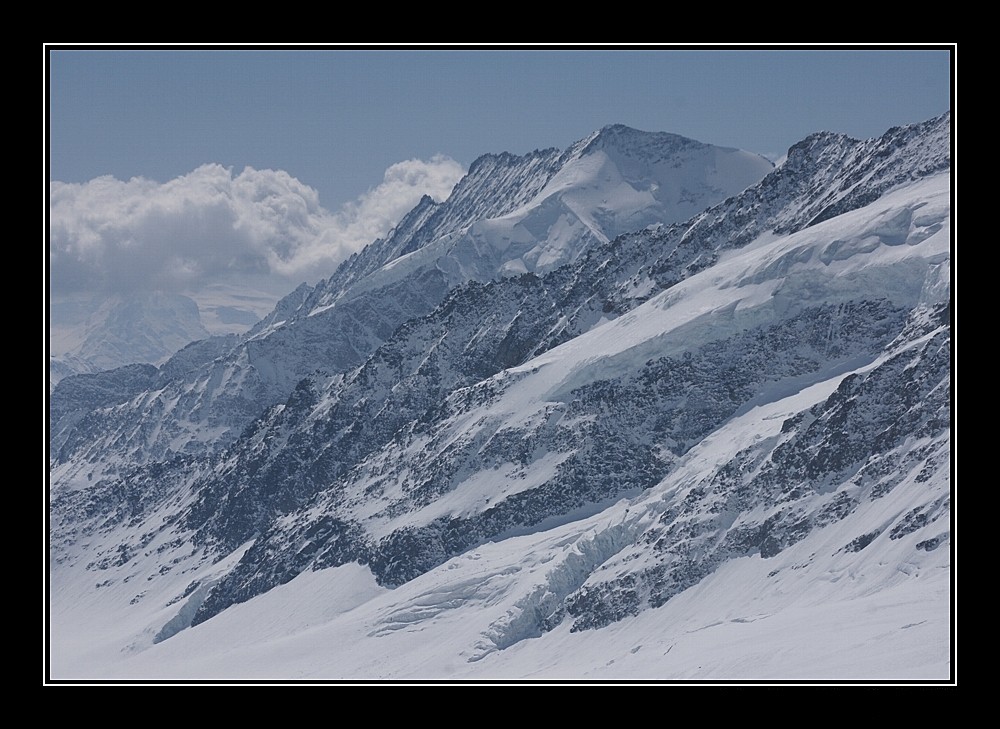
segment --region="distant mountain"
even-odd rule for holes
[[[191,345],[159,368],[126,368],[60,382],[52,397],[50,583],[53,678],[541,678],[946,680],[951,673],[951,119],[949,114],[866,141],[820,132],[793,146],[777,169],[755,155],[619,126],[607,127],[565,150],[481,157],[445,203],[425,199],[388,235],[350,259],[327,281],[295,290],[245,335]]]
[[[110,296],[102,299],[64,300],[54,302],[50,309],[50,392],[62,378],[70,375],[95,373],[137,363],[159,365],[188,343],[211,336],[246,332],[265,314],[271,311],[278,297],[243,287],[216,284],[201,291],[197,301],[189,296],[159,292],[148,292]]]
[[[143,293],[126,297],[114,296],[94,305],[93,309],[78,305],[72,313],[65,311],[65,304],[53,323],[57,341],[56,347],[63,352],[51,359],[50,376],[57,382],[64,372],[93,372],[112,369],[131,363],[160,363],[186,344],[210,335],[201,322],[197,304],[187,296],[158,293]],[[63,323],[67,319],[84,321],[67,326]]]

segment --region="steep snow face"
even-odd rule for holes
[[[572,185],[569,198],[576,208],[599,211],[589,216],[600,222],[609,238],[624,232],[641,229],[652,222],[666,224],[686,220],[707,208],[706,200],[717,202],[737,194],[760,181],[774,167],[769,161],[757,155],[741,150],[711,146],[672,134],[640,132],[621,125],[605,127],[584,149],[581,160],[587,160],[595,174]],[[557,177],[551,184],[556,187],[580,174],[568,169],[569,174],[561,180]]]
[[[591,245],[648,225],[678,222],[761,180],[773,167],[769,161],[755,154],[712,146],[674,135],[647,133],[621,126],[607,127],[563,152],[548,150],[519,157],[508,155],[487,155],[476,161],[445,204],[424,199],[385,241],[376,241],[322,286],[304,310],[311,315],[342,298],[350,299],[359,293],[397,284],[421,268],[434,267],[444,272],[450,287],[472,280],[487,281],[498,276],[547,271],[574,260]]]
[[[469,280],[485,281],[500,275],[546,272],[573,261],[594,244],[605,243],[623,233],[655,224],[671,224],[685,219],[761,180],[773,167],[765,158],[738,150],[718,148],[674,135],[646,133],[620,126],[606,128],[570,149],[553,175],[535,197],[506,215],[479,219],[464,230],[440,240],[435,249],[412,255],[412,264],[433,259],[454,284]]]
[[[331,278],[317,286],[315,292],[300,310],[299,316],[312,316],[328,309],[339,300],[354,298],[361,291],[370,291],[403,278],[421,265],[433,266],[435,256],[425,254],[413,257],[417,251],[459,234],[477,221],[501,217],[530,203],[564,162],[565,154],[554,148],[518,156],[507,153],[485,155],[474,161],[465,177],[458,183],[446,201],[437,204],[429,197],[423,198],[384,239],[377,240],[345,262]],[[368,280],[385,266],[391,266],[395,272],[387,277],[383,275],[374,282]],[[401,259],[410,262],[401,266]]]

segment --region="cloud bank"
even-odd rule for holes
[[[53,293],[129,293],[137,291],[190,291],[233,274],[261,274],[285,278],[290,282],[315,281],[332,273],[341,261],[376,238],[384,235],[426,194],[437,200],[445,199],[464,172],[460,164],[440,154],[428,161],[414,159],[397,163],[386,170],[382,183],[334,213],[320,206],[318,193],[284,171],[245,169],[235,177],[230,169],[211,163],[163,184],[139,177],[123,182],[107,175],[84,183],[50,182],[50,272]]]

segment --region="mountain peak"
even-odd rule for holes
[[[582,154],[599,149],[614,150],[629,157],[640,157],[653,162],[659,161],[684,150],[708,149],[710,145],[676,134],[665,132],[651,132],[640,130],[621,124],[611,124],[603,127],[583,141]]]

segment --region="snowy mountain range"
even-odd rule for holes
[[[113,295],[105,297],[63,298],[49,303],[50,348],[49,371],[50,391],[65,377],[77,374],[91,374],[133,364],[160,365],[188,344],[208,337],[244,333],[273,308],[276,297],[263,292],[221,284],[206,286],[195,298],[181,294],[155,291]]]
[[[175,294],[151,293],[126,296],[115,296],[99,301],[73,302],[59,302],[52,308],[51,323],[55,345],[50,352],[50,379],[53,386],[63,377],[74,374],[99,372],[135,363],[161,363],[177,350],[193,341],[208,338],[209,332],[202,324],[197,303],[188,297]]]
[[[383,239],[376,240],[315,287],[301,286],[245,334],[196,341],[159,366],[135,365],[61,380],[50,400],[50,669],[53,680],[161,678],[466,679],[947,680],[951,674],[951,247],[950,114],[865,141],[819,132],[794,145],[778,168],[758,155],[612,125],[562,151],[485,155],[441,204],[426,197]]]

